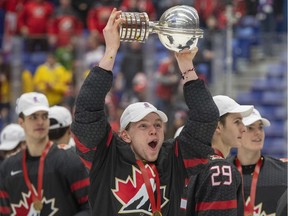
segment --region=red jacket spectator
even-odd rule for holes
[[[21,10],[22,10],[23,6],[25,2],[30,1],[28,0],[0,0],[0,8],[6,9],[4,10],[7,12],[17,12]]]
[[[214,1],[208,0],[195,0],[194,4],[194,8],[197,10],[201,27],[206,27],[205,23],[207,19],[211,16],[215,16],[217,18],[218,22],[218,28],[222,28],[221,29],[225,26],[226,19],[225,21],[225,1],[219,0],[212,0]]]
[[[83,25],[81,21],[72,7],[70,1],[60,1],[60,6],[56,9],[52,18],[50,21],[49,26],[49,30],[50,44],[52,45],[56,45],[56,47],[61,47],[66,46],[72,43],[73,44],[76,37],[82,34],[83,30]]]
[[[81,35],[83,28],[83,26],[81,22],[77,17],[69,15],[64,15],[56,17],[51,21],[51,25],[49,28],[49,34],[50,34],[57,37],[56,42],[56,46],[58,47],[65,46],[73,42],[74,36]]]
[[[53,10],[53,5],[49,2],[42,0],[30,0],[24,4],[24,8],[23,9],[20,13],[18,19],[18,25],[20,30],[23,35],[34,36],[42,36],[46,34],[47,32],[47,25],[48,21],[52,14]]]
[[[88,13],[87,22],[87,26],[91,34],[97,34],[101,43],[104,43],[103,33],[102,32],[104,28],[105,27],[112,10],[113,10],[113,6],[111,5],[99,5],[90,9]]]
[[[149,18],[149,20],[156,20],[157,16],[155,7],[152,1],[153,0],[123,0],[120,7],[122,11],[137,12],[146,12]]]

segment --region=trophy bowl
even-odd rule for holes
[[[199,29],[199,17],[197,11],[193,7],[184,5],[176,6],[170,8],[164,12],[160,18],[159,22],[157,26],[156,31],[161,42],[167,49],[172,50],[176,52],[180,52],[184,50],[190,50],[197,46],[198,40],[199,38],[203,38],[203,30]]]

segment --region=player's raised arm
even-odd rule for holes
[[[98,66],[108,71],[112,71],[117,53],[118,50],[120,46],[119,26],[123,20],[124,19],[120,18],[121,11],[119,11],[115,8],[114,8],[104,29],[103,28],[103,33],[105,40],[106,49],[103,57],[100,61]]]

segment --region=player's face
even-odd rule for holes
[[[26,137],[30,139],[40,140],[44,139],[48,136],[49,124],[50,122],[48,116],[48,112],[44,111],[39,111],[27,116],[26,115],[24,120],[20,119],[20,124],[23,128],[25,132]]]
[[[231,147],[240,147],[242,142],[241,141],[243,134],[245,131],[245,127],[243,123],[242,122],[242,118],[241,114],[237,113],[230,113],[232,114],[228,114],[226,118],[225,124],[222,128],[221,133],[221,137],[224,144]]]
[[[260,151],[263,147],[264,143],[265,135],[263,124],[261,120],[259,120],[248,126],[246,126],[246,131],[247,132],[243,133],[242,141],[242,145],[241,148],[244,149],[251,151]]]
[[[129,136],[129,142],[133,151],[135,154],[136,159],[143,160],[150,162],[152,162],[156,160],[158,156],[159,152],[164,140],[164,124],[158,114],[154,113],[151,113],[138,122],[130,123],[130,126],[126,134]]]

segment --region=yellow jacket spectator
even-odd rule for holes
[[[25,69],[24,71],[23,69],[22,76],[22,93],[25,93],[34,91],[33,78],[33,76],[31,72],[27,69]]]
[[[47,59],[44,63],[38,66],[35,72],[33,81],[34,87],[36,91],[41,92],[47,96],[50,106],[54,105],[61,104],[65,96],[65,94],[69,92],[72,79],[72,74],[65,69],[64,66],[57,62],[55,56],[52,54],[48,54]]]

